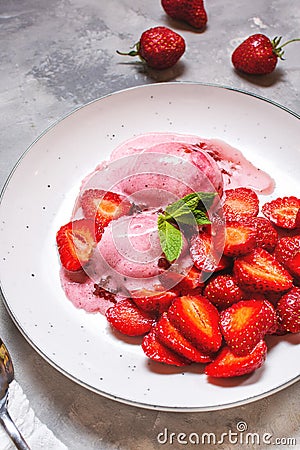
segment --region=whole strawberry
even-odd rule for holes
[[[176,63],[185,52],[185,40],[178,34],[167,27],[159,26],[157,27],[151,28],[143,32],[138,43],[136,44],[134,49],[128,53],[124,53],[117,51],[118,54],[132,56],[139,56],[150,68],[161,70],[169,68],[176,64]]]
[[[206,26],[207,20],[207,14],[204,5],[203,0],[161,0],[162,7],[168,15],[174,19],[181,20],[187,23],[193,27],[198,29],[202,29]]]
[[[263,34],[254,34],[249,37],[238,46],[234,51],[231,58],[233,66],[239,71],[249,74],[254,74],[261,75],[271,73],[275,68],[277,64],[278,58],[283,59],[284,51],[281,49],[290,42],[299,41],[300,39],[294,39],[280,45],[281,37],[276,37],[271,41],[268,37]]]

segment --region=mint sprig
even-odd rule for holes
[[[158,218],[158,230],[160,241],[161,246],[166,258],[170,261],[177,259],[182,249],[183,242],[183,238],[180,230],[175,226],[167,220],[166,220],[164,215],[160,214]]]
[[[160,214],[158,218],[158,230],[161,247],[167,260],[171,262],[178,258],[182,250],[183,243],[182,226],[187,225],[204,225],[212,223],[205,212],[211,207],[216,195],[216,192],[197,192],[189,194],[175,202],[167,206],[164,213]]]

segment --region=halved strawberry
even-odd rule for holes
[[[242,222],[255,228],[256,232],[256,246],[263,248],[270,252],[272,252],[274,249],[278,239],[278,233],[271,223],[268,218],[262,217],[252,217],[244,219]]]
[[[280,327],[287,332],[296,333],[300,332],[300,287],[293,287],[290,291],[283,295],[277,304],[276,310]]]
[[[199,349],[207,353],[211,353],[215,352],[221,347],[222,337],[219,327],[219,315],[215,306],[204,297],[199,295],[200,296],[187,296],[177,297],[172,304],[167,312],[170,322],[189,340]]]
[[[220,325],[221,331],[227,344],[236,355],[244,355],[252,351],[256,344],[269,332],[277,328],[277,320],[275,310],[272,304],[268,301],[256,300],[241,300],[220,313]]]
[[[218,271],[222,270],[226,268],[230,265],[230,260],[225,256],[222,253],[223,248],[218,248],[214,243],[214,238],[209,233],[203,232],[192,236],[190,244],[190,254],[195,267],[201,271],[210,272]]]
[[[149,332],[152,326],[155,321],[153,317],[149,314],[141,310],[128,299],[123,299],[107,310],[105,314],[108,321],[115,329],[124,334],[130,336],[140,336],[145,334]]]
[[[298,252],[295,256],[288,261],[285,265],[290,274],[294,277],[294,283],[298,285],[300,284],[300,252]]]
[[[234,189],[229,189],[224,191],[225,199],[223,205],[223,214],[227,221],[238,221],[246,217],[252,217],[257,216],[259,209],[259,200],[256,192],[251,189],[243,187],[241,187]]]
[[[184,291],[192,290],[202,288],[204,285],[202,274],[203,273],[194,266],[192,266],[188,271],[186,275],[181,279],[180,283],[176,286],[175,287],[177,290]]]
[[[214,361],[207,365],[205,369],[205,374],[212,377],[223,378],[241,376],[252,372],[261,367],[266,359],[267,351],[267,345],[263,340],[256,344],[256,345],[250,353],[242,356],[237,356],[228,346],[224,346],[219,353]]]
[[[154,291],[143,288],[144,289],[136,290],[131,292],[131,299],[141,310],[149,312],[154,312],[160,314],[167,310],[176,296],[175,292],[169,291],[168,290]]]
[[[98,189],[86,189],[81,196],[80,201],[80,206],[81,206],[84,217],[92,219],[94,219],[98,208],[99,204],[103,198],[106,192],[106,191]]]
[[[92,220],[84,219],[80,219],[78,220],[72,221],[62,226],[58,231],[56,235],[56,240],[61,263],[66,270],[70,271],[79,271],[89,260],[95,245],[94,224]]]
[[[267,292],[272,291],[278,292],[285,291],[291,288],[293,281],[292,277],[282,265],[278,261],[275,257],[265,250],[261,248],[255,248],[253,251],[244,256],[239,257],[235,260],[233,270],[234,275],[239,285],[244,289],[248,289],[251,291]]]
[[[255,228],[242,222],[233,221],[226,223],[225,234],[224,255],[232,257],[243,255],[247,253],[253,249],[256,245],[256,232]]]
[[[95,220],[95,227],[97,231],[99,240],[100,240],[103,230],[111,220],[119,218],[120,216],[128,214],[132,206],[129,200],[125,197],[116,193],[111,192],[98,189],[88,189],[82,194],[81,203],[82,210],[85,217]]]
[[[180,356],[161,343],[156,334],[153,328],[143,339],[142,344],[142,348],[147,357],[155,361],[171,365],[179,366],[185,366],[191,363],[190,361]]]
[[[299,225],[297,217],[299,213],[300,207],[300,199],[294,196],[279,198],[266,203],[262,206],[262,213],[273,223],[279,227],[289,229],[294,229]]]
[[[236,281],[232,275],[226,274],[221,274],[223,275],[218,275],[208,281],[207,285],[204,289],[203,294],[209,300],[216,306],[220,308],[225,308],[243,299],[244,294],[241,288],[237,285]]]
[[[188,340],[183,336],[177,328],[173,326],[168,318],[167,313],[164,313],[154,327],[154,329],[158,339],[167,347],[176,352],[176,353],[193,362],[206,363],[211,361],[211,356],[203,352],[198,349]]]
[[[164,286],[168,289],[171,289],[179,295],[183,295],[187,292],[196,290],[200,293],[204,285],[202,272],[193,265],[187,272],[186,274],[181,274],[170,270],[166,271],[159,275],[159,278],[163,286]]]
[[[278,241],[274,253],[279,262],[291,273],[291,275],[300,279],[300,235],[293,236],[289,236],[281,237]]]

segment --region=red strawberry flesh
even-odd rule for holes
[[[251,217],[243,219],[243,223],[255,228],[256,232],[256,246],[263,248],[270,252],[272,252],[274,249],[278,240],[278,233],[274,227],[268,219],[264,217]]]
[[[131,208],[131,204],[127,198],[116,193],[95,189],[88,189],[83,194],[81,198],[81,207],[86,218],[95,220],[96,229],[103,230],[111,220],[119,218],[120,216],[128,214]]]
[[[256,245],[256,232],[255,228],[240,222],[227,222],[225,230],[225,234],[224,255],[232,257],[243,255],[251,251]]]
[[[202,294],[216,306],[220,308],[224,308],[229,306],[243,299],[244,294],[241,288],[237,284],[235,280],[231,275],[227,274],[221,274],[223,275],[218,275],[213,278],[209,280]]]
[[[153,312],[161,314],[168,309],[172,302],[176,298],[176,294],[174,292],[165,290],[159,291],[152,291],[145,289],[139,289],[141,290],[136,290],[131,293],[131,297],[133,302],[141,309],[148,312]]]
[[[280,238],[277,243],[274,253],[279,262],[290,272],[292,276],[300,280],[300,235],[293,236],[285,236]]]
[[[250,353],[242,356],[238,356],[227,346],[223,347],[217,356],[215,360],[206,366],[205,373],[209,376],[219,378],[224,378],[240,376],[248,374],[261,367],[266,359],[267,351],[267,345],[262,339],[254,348]]]
[[[56,240],[61,262],[64,268],[69,271],[79,271],[89,260],[95,245],[94,228],[94,224],[92,220],[80,219],[68,223],[60,228],[56,235]]]
[[[259,202],[257,194],[253,190],[248,188],[240,187],[241,188],[231,189],[225,190],[224,194],[225,196],[225,200],[223,204],[223,214],[227,221],[239,221],[244,218],[253,217],[257,216],[259,209]]]
[[[191,342],[184,337],[177,328],[173,326],[168,318],[167,313],[164,313],[157,323],[154,328],[156,334],[158,338],[163,344],[183,357],[188,359],[193,362],[206,363],[211,361],[211,357],[207,354],[201,351],[194,346],[193,346]]]
[[[269,332],[277,328],[277,321],[274,308],[268,301],[254,300],[242,300],[228,308],[220,313],[220,323],[221,331],[227,344],[236,355],[243,355],[249,353],[260,340]]]
[[[167,313],[170,321],[179,331],[199,349],[207,353],[211,353],[215,352],[221,347],[222,337],[219,327],[219,315],[217,310],[204,296],[184,296],[176,298],[170,307]]]
[[[195,266],[198,270],[206,272],[210,272],[219,271],[224,269],[230,265],[230,262],[228,258],[222,254],[223,247],[218,248],[216,244],[217,239],[206,232],[202,232],[192,237],[191,241],[190,250],[190,254],[193,262]]]
[[[276,310],[278,316],[280,327],[287,332],[296,333],[300,332],[300,287],[293,287],[290,291],[283,295],[278,302]]]
[[[153,328],[143,339],[142,348],[147,357],[155,361],[166,364],[170,365],[179,366],[179,367],[188,365],[191,362],[186,359],[181,357],[177,354],[161,343],[156,334]]]
[[[115,329],[124,334],[130,336],[140,336],[144,335],[149,332],[154,322],[153,317],[149,314],[145,312],[140,310],[128,299],[121,300],[106,311],[106,317],[108,321]]]
[[[288,290],[292,286],[293,282],[292,276],[287,271],[276,259],[275,257],[262,248],[257,248],[248,254],[237,258],[234,263],[233,271],[239,285],[244,289],[248,289],[253,292],[257,291],[262,292],[280,292]]]
[[[300,199],[294,196],[290,196],[276,199],[264,204],[262,208],[262,213],[273,223],[279,227],[289,229],[295,229],[298,225],[298,216],[300,208]]]

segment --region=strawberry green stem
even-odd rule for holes
[[[280,45],[280,40],[281,42],[282,37],[277,37],[277,36],[272,40],[273,51],[278,58],[283,59],[284,51],[281,49],[285,46],[292,42],[299,41],[300,41],[300,38],[291,39],[283,44]]]
[[[292,42],[299,41],[300,41],[300,38],[294,38],[296,39],[292,39],[286,42],[280,46],[281,48]]]
[[[133,56],[138,56],[139,54],[139,50],[140,46],[139,42],[137,43],[132,47],[134,49],[128,52],[121,52],[117,50],[116,51],[119,55],[130,56],[135,57]]]

